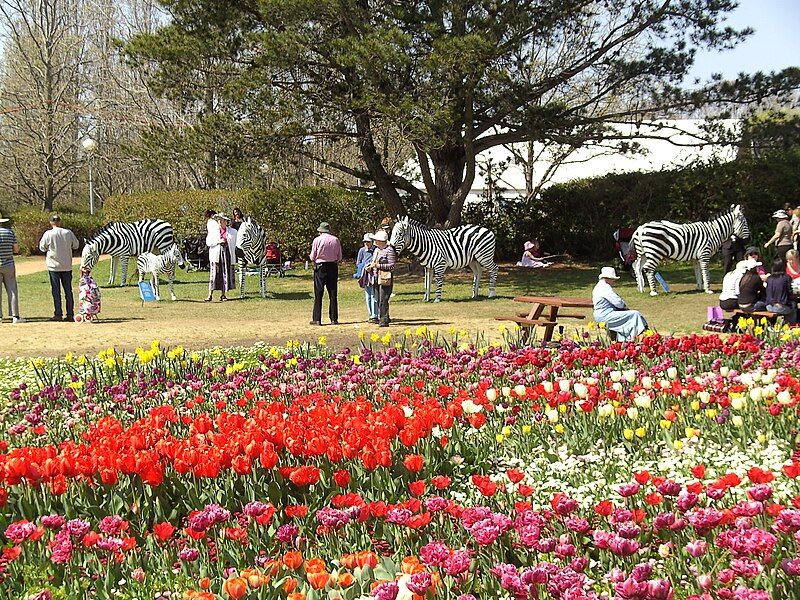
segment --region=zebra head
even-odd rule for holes
[[[733,225],[733,234],[742,239],[748,239],[750,236],[750,230],[742,209],[741,205],[735,205],[732,212],[734,220]]]
[[[183,256],[177,244],[173,243],[168,250],[164,254],[166,260],[174,263],[183,269],[185,266],[185,261]]]
[[[236,247],[242,250],[248,262],[259,264],[265,259],[266,233],[262,228],[249,217],[242,222],[237,232]]]
[[[390,237],[389,244],[393,246],[398,256],[402,251],[410,242],[410,232],[408,215],[402,218],[398,216]]]
[[[81,256],[81,269],[86,268],[90,271],[93,270],[99,259],[99,249],[97,244],[90,240],[84,239],[84,247]]]

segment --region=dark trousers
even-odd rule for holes
[[[730,272],[734,268],[736,264],[744,258],[744,243],[738,240],[736,241],[727,240],[722,247],[723,269],[723,274]]]
[[[74,301],[72,285],[72,270],[68,271],[49,271],[51,289],[54,305],[54,316],[59,318],[63,317],[62,307],[61,292],[60,288],[63,288],[66,304],[66,316],[71,319],[74,314]]]
[[[382,324],[389,324],[390,320],[389,313],[389,302],[393,289],[393,280],[392,283],[388,285],[378,285],[379,323]]]
[[[779,259],[786,265],[786,253],[792,249],[792,245],[781,245],[776,247],[776,258],[781,258]]]
[[[738,300],[734,298],[730,299],[720,300],[719,305],[723,310],[727,310],[729,311],[739,309]]]
[[[338,322],[338,302],[337,297],[338,275],[338,264],[334,262],[316,264],[314,271],[314,303],[313,307],[312,320],[316,322],[321,322],[322,304],[324,292],[327,288],[329,299],[329,317],[332,322]]]

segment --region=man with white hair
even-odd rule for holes
[[[618,341],[632,341],[647,329],[648,325],[640,311],[630,310],[622,299],[612,288],[612,284],[619,279],[613,267],[603,267],[598,277],[598,282],[593,290],[592,297],[594,309],[594,320],[599,323],[604,323],[607,329],[616,333]]]

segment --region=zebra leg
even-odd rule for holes
[[[701,273],[703,289],[708,294],[712,294],[714,293],[710,286],[709,263],[709,258],[702,258],[698,261],[699,269]]]
[[[481,267],[476,261],[472,261],[469,266],[473,273],[473,280],[472,299],[477,298],[479,289],[479,283],[481,275]]]
[[[158,273],[154,271],[151,275],[151,283],[156,301],[160,301],[160,293],[159,286]]]
[[[177,300],[174,290],[175,266],[174,262],[168,271],[169,279],[169,289],[172,302]]]
[[[129,261],[129,256],[124,256],[126,257],[121,258],[122,263],[121,268],[122,273],[121,284],[123,287],[127,286],[127,273]]]
[[[260,290],[262,298],[266,298],[266,266],[262,264],[259,269],[260,273]]]
[[[493,260],[489,263],[480,265],[483,269],[489,271],[489,287],[488,298],[494,298],[496,295],[496,283],[498,272],[498,268],[497,264]]]
[[[701,290],[699,289],[704,289],[702,270],[701,264],[699,260],[697,261],[693,261],[694,272],[695,276],[696,284],[696,289]]]
[[[643,260],[641,264],[641,268],[642,272],[646,275],[647,280],[650,287],[650,296],[657,296],[658,294],[656,287],[655,273],[658,267],[658,263],[653,261],[647,260]]]
[[[238,263],[239,276],[240,298],[245,298],[245,291],[246,269],[246,263],[243,262],[243,259],[240,259]]]
[[[425,266],[424,273],[424,301],[429,303],[430,299],[430,292],[432,276],[432,270]]]
[[[434,277],[436,285],[436,289],[434,301],[437,303],[441,301],[443,283],[446,267],[441,266],[434,269]]]
[[[107,285],[109,286],[113,286],[115,281],[116,271],[116,266],[117,258],[112,254],[111,259],[109,278]]]

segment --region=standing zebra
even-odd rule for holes
[[[266,248],[267,236],[265,230],[248,217],[241,224],[237,233],[236,248],[243,251],[238,254],[238,261],[240,293],[240,298],[245,296],[246,269],[248,265],[255,264],[259,271],[260,281],[260,291],[262,298],[266,297]]]
[[[724,241],[734,235],[742,239],[750,238],[749,228],[740,205],[734,205],[706,222],[698,222],[686,224],[678,224],[668,221],[652,221],[639,226],[633,234],[632,241],[638,257],[634,265],[640,292],[644,287],[644,275],[647,276],[651,296],[657,295],[654,273],[660,261],[666,258],[684,261],[691,260],[695,261],[695,273],[698,289],[704,289],[706,293],[714,293],[710,288],[708,267],[710,258],[720,249]]]
[[[474,273],[472,297],[476,299],[482,268],[490,272],[489,287],[489,298],[494,297],[498,268],[494,260],[496,240],[493,232],[483,227],[475,225],[467,225],[444,230],[433,229],[406,217],[399,218],[393,229],[390,242],[399,255],[405,247],[418,258],[419,262],[425,267],[425,288],[424,301],[430,301],[431,278],[435,278],[436,283],[435,302],[440,302],[445,270],[449,268],[458,269],[469,267]]]
[[[82,255],[81,267],[88,267],[91,271],[96,264],[101,254],[110,254],[112,258],[108,285],[113,285],[116,278],[116,263],[121,262],[122,278],[121,285],[127,285],[127,273],[129,257],[135,256],[158,249],[159,253],[165,253],[175,241],[172,225],[164,220],[152,219],[147,219],[131,223],[117,222],[111,222],[96,232],[90,239],[86,240]]]
[[[177,300],[174,290],[174,280],[176,264],[182,267],[185,265],[184,259],[176,243],[172,245],[164,254],[157,255],[149,252],[141,254],[137,259],[137,267],[139,275],[139,282],[142,282],[145,274],[150,274],[151,278],[151,283],[156,300],[160,300],[158,275],[161,274],[168,274],[170,296],[173,301]]]

